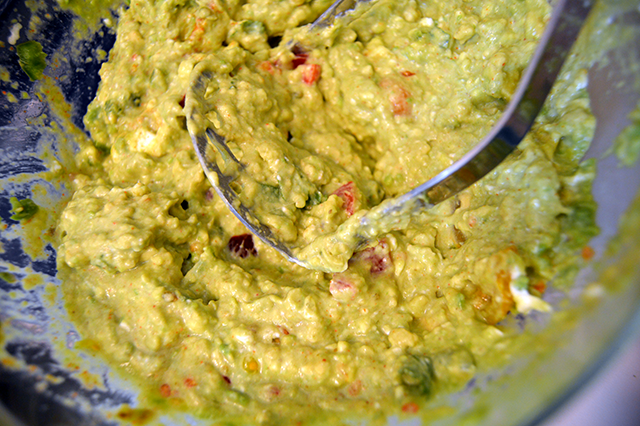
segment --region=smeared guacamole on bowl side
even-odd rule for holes
[[[507,104],[546,24],[550,9],[546,1],[378,0],[361,9],[357,18],[314,34],[296,28],[314,20],[328,5],[327,1],[132,0],[118,21],[116,43],[101,71],[101,86],[84,119],[92,140],[79,148],[73,196],[58,222],[58,260],[69,310],[89,345],[144,383],[156,400],[205,416],[272,425],[351,416],[380,418],[403,411],[414,414],[429,397],[462,388],[518,335],[504,323],[513,317],[552,309],[542,298],[550,281],[558,287],[569,284],[580,259],[577,253],[597,231],[594,223],[595,205],[590,194],[594,163],[580,163],[595,128],[586,91],[587,71],[578,68],[565,71],[532,132],[497,170],[456,197],[414,217],[406,230],[385,234],[348,258],[347,270],[337,273],[312,271],[290,263],[247,232],[212,189],[196,157],[186,125],[189,82],[204,68],[214,71],[211,117],[259,179],[242,187],[248,198],[254,185],[267,185],[280,211],[263,211],[287,238],[310,242],[387,197],[398,195],[427,180],[461,156],[489,130]]]

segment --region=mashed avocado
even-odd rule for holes
[[[544,0],[464,0],[376,1],[361,10],[358,19],[313,34],[295,29],[315,19],[328,5],[326,1],[135,0],[119,19],[116,43],[101,71],[101,86],[84,119],[92,142],[79,148],[74,196],[60,217],[58,259],[70,312],[84,336],[104,355],[145,384],[155,398],[204,416],[276,424],[344,416],[372,417],[417,410],[428,397],[463,387],[517,333],[503,324],[517,314],[551,310],[542,297],[548,284],[567,285],[578,262],[577,253],[596,232],[590,189],[595,165],[580,162],[595,127],[586,92],[587,70],[569,69],[546,105],[544,113],[517,152],[485,179],[435,208],[413,217],[406,230],[384,234],[351,257],[345,271],[334,273],[308,270],[289,262],[248,233],[211,188],[196,157],[186,125],[190,81],[204,70],[212,71],[209,116],[239,158],[251,167],[253,179],[241,182],[243,196],[268,193],[262,213],[290,241],[311,242],[367,208],[420,184],[459,158],[491,128],[509,99],[545,25],[550,9]]]
[[[243,171],[225,173],[238,175],[233,185],[243,205],[251,207],[255,215],[308,266],[328,272],[344,272],[358,240],[353,233],[366,210],[379,204],[382,199],[398,196],[435,176],[480,141],[503,111],[544,28],[549,7],[544,0],[522,7],[518,4],[499,4],[498,16],[509,16],[512,23],[499,30],[492,19],[482,19],[486,11],[465,10],[457,3],[419,5],[410,1],[376,2],[356,10],[355,17],[325,29],[298,29],[287,32],[277,47],[269,49],[269,38],[258,23],[244,22],[232,35],[239,44],[197,65],[195,75],[205,71],[214,74],[199,97],[187,92],[185,113],[192,130],[205,128],[207,121],[200,115],[206,114],[218,134],[224,137],[235,156],[246,166]],[[217,161],[221,168],[228,169],[229,161]],[[426,11],[437,6],[440,11]],[[493,35],[500,31],[499,41]]]

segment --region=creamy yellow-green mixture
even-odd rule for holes
[[[424,3],[421,8],[413,1],[375,2],[348,19],[326,29],[304,28],[286,33],[278,48],[269,49],[269,35],[260,22],[246,21],[231,29],[231,38],[240,44],[200,63],[191,77],[195,82],[201,73],[215,73],[207,83],[205,100],[187,91],[185,113],[192,132],[200,132],[209,124],[224,138],[234,154],[246,167],[243,171],[229,170],[230,161],[217,161],[225,174],[238,176],[232,187],[239,193],[240,201],[305,263],[326,272],[344,272],[356,244],[354,229],[368,208],[378,205],[382,199],[401,195],[442,171],[481,140],[505,107],[545,25],[548,7],[544,0],[522,6],[517,3],[500,5],[498,12],[510,20],[482,19],[492,15],[492,4],[467,14],[460,4]],[[435,13],[444,17],[434,22]]]
[[[387,197],[398,195],[427,180],[459,158],[489,130],[507,104],[546,24],[550,8],[544,0],[377,0],[361,10],[358,18],[317,33],[294,29],[315,19],[328,5],[326,1],[133,0],[119,19],[117,41],[102,69],[100,89],[85,118],[92,142],[79,147],[74,195],[60,218],[58,260],[70,312],[90,345],[143,382],[157,399],[204,416],[274,424],[347,416],[382,416],[401,411],[415,413],[432,394],[460,389],[505,348],[516,332],[502,324],[511,316],[551,310],[542,297],[548,284],[567,285],[577,267],[580,250],[596,231],[590,188],[595,165],[579,163],[595,127],[586,92],[587,70],[572,69],[563,75],[537,124],[515,153],[486,178],[454,198],[415,216],[405,231],[387,233],[354,254],[344,272],[328,273],[297,267],[249,234],[211,188],[196,157],[186,125],[190,82],[203,70],[213,71],[209,117],[253,176],[237,184],[248,201],[268,192],[263,218],[279,230],[284,240],[309,243]]]

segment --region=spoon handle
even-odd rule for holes
[[[341,14],[354,8],[359,3],[363,1],[369,1],[367,0],[337,0],[311,24],[310,29],[323,28],[328,26],[332,24],[337,16]]]

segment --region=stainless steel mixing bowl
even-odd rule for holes
[[[88,355],[76,346],[79,337],[73,325],[69,323],[57,287],[55,249],[51,244],[44,245],[42,252],[31,258],[24,250],[26,237],[19,222],[11,219],[9,197],[34,197],[38,205],[53,208],[68,195],[62,185],[43,177],[42,173],[51,162],[44,159],[46,152],[53,152],[63,166],[72,142],[49,130],[57,125],[54,115],[35,95],[36,87],[19,68],[13,45],[31,39],[39,40],[48,56],[57,60],[45,72],[59,87],[72,108],[69,112],[72,121],[82,129],[82,117],[97,88],[99,66],[103,58],[99,49],[108,51],[116,36],[106,25],[78,40],[74,36],[74,14],[60,9],[55,1],[38,2],[40,23],[35,33],[28,32],[31,13],[22,0],[0,0],[0,78],[0,87],[0,250],[0,359],[0,424],[59,425],[98,425],[115,423],[121,404],[136,405],[137,391],[127,379],[111,370],[99,359]],[[551,291],[547,296],[571,325],[566,332],[555,334],[541,326],[540,339],[555,348],[544,357],[535,349],[505,368],[476,378],[471,386],[445,400],[454,410],[435,424],[449,425],[460,424],[526,425],[538,423],[559,407],[605,364],[621,341],[626,341],[640,329],[640,208],[628,212],[640,186],[640,164],[622,168],[618,159],[608,153],[615,138],[629,123],[628,114],[637,104],[640,91],[640,41],[637,37],[620,46],[591,70],[589,89],[598,123],[596,138],[586,157],[598,159],[598,176],[594,190],[599,206],[597,220],[602,232],[591,244],[598,255],[592,267],[581,272],[574,289],[567,298]],[[640,15],[637,1],[616,0],[613,4],[625,11],[615,22],[622,30],[640,28]],[[205,424],[183,412],[155,418],[166,425]],[[635,226],[619,233],[619,220],[625,212],[636,215]],[[614,240],[618,250],[607,250]],[[398,424],[398,419],[390,419],[390,424]]]

